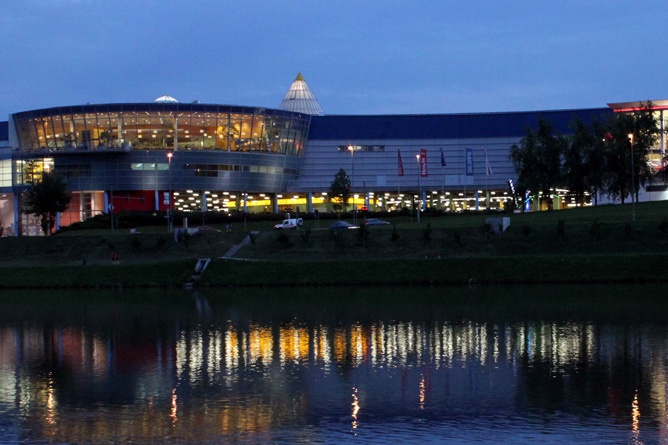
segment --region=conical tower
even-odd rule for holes
[[[324,112],[315,97],[310,90],[301,73],[299,73],[286,94],[278,108],[282,110],[297,112],[312,115],[322,115]]]

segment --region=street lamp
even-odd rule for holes
[[[108,209],[110,213],[111,227],[111,231],[113,235],[114,229],[114,218],[113,191],[113,187],[110,187],[110,198],[109,202]]]
[[[421,190],[421,168],[420,170],[421,165],[420,162],[421,158],[420,154],[417,154],[416,157],[418,169],[417,168],[418,176],[418,187],[419,191],[417,205],[417,218],[418,224],[420,224],[421,202],[422,195]]]
[[[635,222],[635,183],[634,160],[634,150],[633,148],[634,134],[629,132],[628,137],[630,141],[631,155],[631,188],[632,210],[632,221]]]
[[[168,162],[169,182],[168,180],[169,191],[168,200],[169,198],[168,205],[168,229],[169,233],[172,233],[173,229],[172,203],[173,199],[172,194],[172,189],[171,166],[171,162],[173,155],[172,151],[167,153]]]

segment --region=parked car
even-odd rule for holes
[[[281,223],[274,225],[275,230],[276,229],[296,229],[301,226],[303,225],[303,219],[301,218],[297,218],[295,219],[286,219],[281,222]]]
[[[389,225],[390,223],[381,219],[371,218],[372,219],[367,219],[365,224],[368,226],[383,225]]]
[[[334,231],[344,230],[351,229],[359,229],[359,226],[355,225],[352,224],[345,221],[337,220],[339,221],[336,221],[330,225],[330,229]]]

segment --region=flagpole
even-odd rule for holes
[[[417,175],[418,179],[418,190],[417,211],[417,221],[419,225],[421,221],[420,217],[422,193],[421,190],[421,158],[419,153],[417,156],[416,154],[418,170],[417,173],[419,174]]]
[[[486,178],[485,185],[486,208],[488,211],[490,208],[490,200],[488,188],[488,178],[492,173],[491,167],[489,163],[487,151],[485,148],[485,169],[486,173],[485,178]]]
[[[404,176],[403,165],[401,157],[400,149],[398,149],[398,175],[399,177]],[[399,200],[399,206],[398,210],[400,211],[401,209],[402,201],[400,198],[400,180],[398,180],[397,183],[397,200]]]
[[[491,206],[490,205],[490,199],[487,182],[487,176],[486,178],[486,210],[489,210]]]
[[[442,146],[440,150],[441,156],[442,177],[442,185],[441,198],[440,196],[439,201],[441,204],[441,210],[444,210],[444,206],[443,202],[444,196],[445,174],[445,161],[444,154]]]

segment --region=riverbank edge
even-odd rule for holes
[[[668,283],[668,254],[647,253],[643,254],[611,255],[479,257],[442,258],[411,260],[297,261],[264,261],[213,259],[204,273],[196,283],[197,287],[354,286],[382,285],[454,285],[569,283]],[[185,287],[194,273],[195,258],[177,261],[101,266],[45,266],[0,268],[2,276],[1,289],[75,288],[172,288]]]

